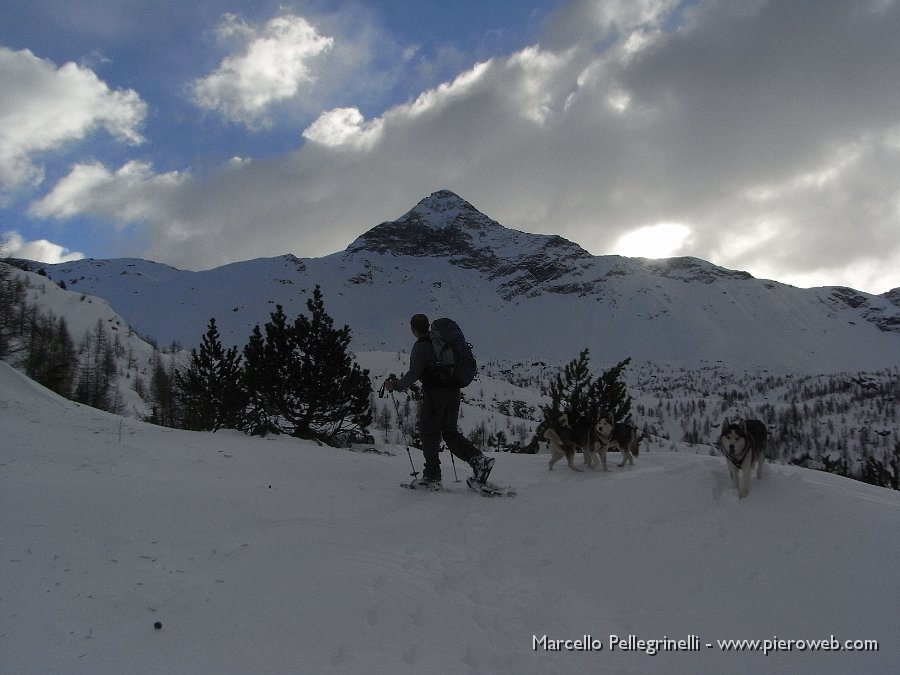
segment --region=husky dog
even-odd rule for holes
[[[737,420],[733,422],[725,419],[722,425],[718,445],[726,458],[733,485],[739,492],[739,499],[748,496],[753,466],[757,465],[757,479],[762,478],[762,470],[765,459],[767,432],[766,426],[760,420]]]
[[[565,457],[569,468],[579,472],[583,470],[574,466],[574,456],[577,449],[582,451],[585,465],[592,469],[602,464],[603,471],[607,471],[605,446],[601,447],[599,452],[595,450],[596,426],[592,426],[588,419],[571,426],[567,413],[562,413],[554,425],[545,419],[546,428],[541,436],[550,442],[551,452],[551,458],[548,470],[552,470],[555,463]]]
[[[555,429],[551,427],[547,427],[543,433],[543,438],[549,441],[551,452],[551,458],[549,462],[549,470],[552,470],[555,463],[560,459],[565,457],[569,468],[580,473],[581,469],[574,466],[574,461],[575,449],[574,444],[564,437]],[[568,436],[562,429],[563,435]]]
[[[635,428],[623,422],[614,423],[606,417],[601,417],[595,426],[597,437],[601,445],[601,451],[605,463],[605,455],[610,446],[622,453],[622,460],[617,466],[622,467],[627,463],[633,466],[633,458],[639,455],[639,439]]]

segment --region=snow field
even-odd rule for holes
[[[517,498],[484,498],[455,483],[449,457],[444,456],[444,481],[455,493],[414,493],[397,487],[410,471],[405,446],[360,446],[352,453],[285,438],[256,439],[232,432],[205,434],[162,429],[67,402],[0,364],[0,645],[5,671],[20,673],[697,673],[893,673],[897,658],[900,541],[900,494],[838,477],[790,466],[768,465],[747,499],[739,500],[721,458],[666,452],[662,446],[644,446],[634,467],[577,474],[560,465],[548,473],[546,455],[498,455],[492,479],[518,487]],[[818,639],[877,639],[878,652],[725,652],[705,645],[721,639]],[[643,640],[700,638],[699,652],[610,650],[612,635]],[[605,647],[594,651],[547,651],[533,646],[543,635],[559,640],[599,639]]]

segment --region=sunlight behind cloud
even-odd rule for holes
[[[620,237],[613,248],[613,253],[629,257],[662,258],[673,256],[685,245],[691,234],[691,229],[686,225],[675,223],[661,223],[654,225],[642,227],[631,231]]]

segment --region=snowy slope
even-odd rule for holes
[[[285,438],[260,440],[234,433],[200,434],[161,429],[61,400],[0,363],[0,651],[3,672],[46,674],[181,673],[517,673],[895,673],[897,654],[900,540],[900,494],[817,472],[771,464],[746,500],[738,500],[721,459],[645,448],[632,468],[602,473],[547,472],[545,456],[498,456],[494,478],[518,486],[518,498],[488,500],[460,488],[452,494],[414,493],[396,487],[410,470],[405,447],[378,446],[384,454],[335,450]],[[878,640],[878,652],[783,651],[772,653],[721,651],[718,639],[830,639],[836,640]],[[699,652],[611,651],[610,634],[645,640],[699,636]],[[551,640],[598,639],[603,650],[547,652],[533,645],[545,635]],[[445,481],[454,486],[446,459]]]
[[[88,334],[95,333],[100,325],[111,342],[118,346],[116,357],[117,373],[114,379],[114,397],[119,400],[122,410],[126,415],[139,418],[149,413],[148,403],[135,391],[137,381],[141,380],[147,385],[152,375],[154,365],[158,362],[168,371],[171,367],[174,358],[179,365],[187,359],[187,353],[163,354],[135,333],[125,320],[114,311],[106,300],[81,293],[64,290],[45,276],[12,268],[9,273],[27,284],[25,299],[28,306],[38,308],[42,314],[65,319],[69,333],[77,349]]]
[[[527,234],[500,225],[451,192],[441,191],[429,196],[397,220],[375,226],[341,252],[320,258],[299,258],[292,255],[242,262],[203,272],[183,271],[143,260],[86,260],[45,267],[52,280],[65,282],[68,288],[104,298],[140,334],[152,337],[162,346],[175,340],[188,348],[197,344],[210,317],[215,317],[224,340],[243,347],[254,325],[265,323],[279,303],[291,317],[306,311],[305,303],[316,283],[323,289],[327,310],[339,325],[351,325],[355,351],[395,349],[406,345],[409,317],[415,312],[456,317],[481,358],[569,360],[586,347],[609,363],[626,358],[696,367],[709,364],[748,369],[779,368],[812,373],[841,370],[871,370],[900,363],[900,302],[896,293],[874,296],[843,288],[801,289],[756,278],[693,258],[658,260],[590,255],[578,245],[557,236]]]
[[[694,369],[645,361],[633,361],[624,374],[634,403],[632,422],[643,432],[662,439],[703,444],[708,454],[724,418],[744,417],[764,420],[770,429],[769,458],[861,478],[870,457],[888,467],[897,453],[898,423],[895,403],[900,394],[900,372],[896,366],[869,372],[838,371],[804,374],[768,369],[741,371],[717,363]],[[60,288],[43,276],[14,269],[13,273],[29,282],[28,300],[42,312],[65,318],[77,346],[100,325],[119,344],[113,410],[140,420],[154,409],[150,384],[157,361],[170,373],[173,359],[183,365],[188,355],[160,353],[126,327],[126,323],[104,300]],[[478,433],[491,448],[529,445],[541,415],[540,408],[548,403],[547,387],[561,363],[543,360],[480,359],[479,379],[466,390],[460,425],[464,434]],[[408,443],[416,416],[405,397],[401,397],[400,416],[392,399],[374,399],[375,421],[369,431],[383,442]],[[375,391],[390,373],[401,374],[408,368],[410,339],[405,337],[397,351],[355,351],[355,358],[370,374]],[[591,365],[597,374],[614,364],[606,353],[592,354]],[[405,320],[397,332],[407,335]],[[13,353],[11,363],[21,360]],[[822,367],[833,368],[831,360]]]

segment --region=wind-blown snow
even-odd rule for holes
[[[363,446],[393,455],[331,449],[286,438],[255,439],[234,432],[192,433],[154,427],[65,401],[0,363],[0,660],[3,672],[45,674],[192,673],[517,673],[895,673],[897,664],[900,493],[809,470],[771,464],[743,501],[738,499],[722,459],[644,447],[633,468],[576,474],[563,467],[547,472],[547,455],[498,455],[493,478],[519,488],[517,498],[484,499],[455,483],[448,457],[444,459],[445,483],[457,491],[447,494],[414,493],[397,487],[411,470],[404,446]],[[878,652],[783,651],[772,653],[720,651],[718,639],[830,639],[840,640],[878,640]],[[609,635],[646,639],[700,637],[699,652],[611,651]],[[545,635],[552,641],[593,637],[604,645],[602,651],[546,651],[533,645]]]

